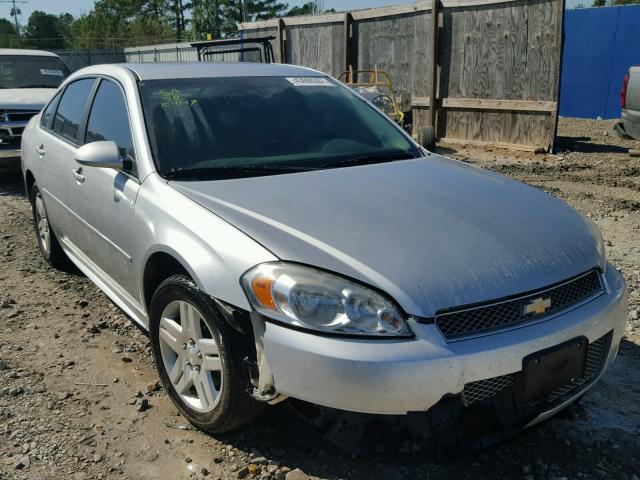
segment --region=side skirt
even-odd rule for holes
[[[138,302],[121,288],[115,281],[89,259],[74,245],[68,239],[57,237],[64,251],[72,262],[104,293],[120,308],[139,325],[146,331],[148,331],[148,319],[146,315]]]

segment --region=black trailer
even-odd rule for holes
[[[216,62],[215,57],[223,57],[227,54],[231,54],[240,53],[240,62],[255,61],[262,63],[275,63],[275,57],[271,42],[277,38],[273,36],[266,37],[244,38],[236,38],[195,42],[190,45],[197,49],[198,60],[204,62]]]

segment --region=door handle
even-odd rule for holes
[[[74,177],[78,183],[82,183],[85,181],[85,177],[86,176],[82,175],[82,167],[81,167],[77,169],[72,169],[72,172]]]
[[[42,157],[44,156],[46,152],[44,146],[45,145],[41,145],[36,147],[36,150],[39,156]]]

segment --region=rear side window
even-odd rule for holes
[[[63,94],[56,112],[53,124],[53,131],[59,135],[77,144],[79,128],[85,109],[87,101],[95,81],[95,79],[83,79],[72,83],[67,86]]]
[[[40,120],[41,126],[47,129],[51,129],[55,112],[61,96],[60,91],[50,102],[44,110]]]
[[[94,98],[86,130],[85,143],[100,141],[115,141],[125,162],[125,170],[136,175],[135,162],[135,156],[125,97],[120,87],[111,81],[102,80]]]

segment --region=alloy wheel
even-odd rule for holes
[[[160,349],[164,368],[175,391],[190,408],[200,413],[209,413],[215,408],[219,400],[223,386],[222,363],[219,353],[219,347],[213,333],[196,307],[185,301],[179,300],[169,303],[165,308],[160,319],[159,338]]]
[[[35,208],[38,237],[42,249],[47,256],[50,252],[50,228],[43,200],[40,192],[38,191],[35,198]]]

